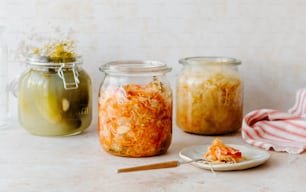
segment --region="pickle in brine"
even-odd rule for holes
[[[37,73],[32,73],[31,78],[28,85],[31,90],[31,94],[34,101],[35,106],[40,114],[43,118],[44,119],[50,123],[58,123],[62,121],[63,119],[62,111],[61,106],[58,100],[58,93],[54,91],[53,87],[55,87],[53,78],[51,73],[39,72],[35,72]]]

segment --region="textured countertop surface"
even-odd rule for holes
[[[43,137],[30,135],[16,123],[12,123],[8,128],[0,130],[0,191],[11,192],[64,192],[71,191],[75,192],[100,191],[236,191],[257,191],[261,192],[280,191],[292,192],[297,191],[305,191],[306,177],[306,153],[295,155],[270,151],[271,157],[266,163],[258,167],[242,171],[217,172],[213,173],[208,170],[197,168],[191,165],[184,165],[174,168],[135,172],[117,174],[116,170],[120,168],[150,163],[180,159],[178,154],[181,149],[191,145],[208,144],[215,138],[211,136],[202,136],[184,133],[174,125],[173,130],[173,140],[167,154],[159,156],[144,158],[127,158],[114,156],[104,151],[100,146],[97,134],[97,126],[94,122],[85,133],[79,135],[67,137]],[[226,143],[244,144],[239,133],[232,135],[218,137]]]

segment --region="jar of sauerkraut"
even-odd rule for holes
[[[41,56],[37,54],[33,54],[27,58],[26,62],[28,67],[27,71],[21,75],[18,84],[18,109],[20,123],[26,130],[35,135],[46,136],[62,136],[79,134],[89,127],[92,119],[92,88],[90,76],[81,67],[82,61],[80,56],[62,60],[53,60],[47,56]]]
[[[172,137],[172,92],[171,87],[167,79],[166,74],[172,70],[161,62],[153,61],[114,61],[101,66],[100,71],[104,72],[105,76],[100,86],[98,104],[98,133],[101,144],[106,151],[114,155],[132,157],[142,157],[158,155],[165,153],[170,145]]]
[[[223,57],[190,57],[179,60],[179,63],[183,64],[183,69],[180,74],[177,81],[176,104],[176,122],[179,128],[187,132],[206,135],[213,135],[230,133],[239,130],[241,126],[243,113],[243,83],[237,67],[242,63],[238,60],[233,58]]]

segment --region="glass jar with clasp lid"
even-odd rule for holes
[[[79,134],[89,127],[92,119],[92,89],[91,80],[89,76],[81,66],[82,60],[80,56],[59,60],[53,60],[46,56],[42,56],[35,54],[33,54],[28,57],[26,61],[28,68],[26,72],[21,75],[18,84],[18,110],[20,123],[26,130],[35,135],[48,136],[62,136]]]

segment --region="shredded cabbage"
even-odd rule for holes
[[[100,90],[98,112],[99,110],[99,134],[100,142],[106,151],[108,151],[116,155],[123,156],[138,157],[151,156],[164,153],[166,152],[171,142],[172,134],[172,90],[158,81],[153,81],[144,86],[137,84],[128,84],[116,87],[114,86],[110,86]]]
[[[228,69],[220,68],[219,69],[207,71],[200,70],[194,71],[184,71],[178,80],[176,108],[176,121],[178,126],[186,132],[211,135],[229,133],[238,130],[241,126],[243,112],[242,84],[239,74]]]
[[[214,163],[237,163],[241,161],[246,159],[247,158],[243,156],[240,150],[226,145],[222,143],[222,141],[217,138],[215,138],[212,144],[204,155],[205,158],[213,162]]]

